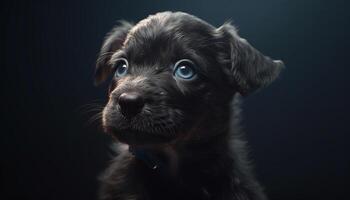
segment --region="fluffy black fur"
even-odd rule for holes
[[[238,101],[240,95],[246,95],[257,89],[267,85],[275,79],[283,67],[283,63],[265,56],[255,49],[245,40],[239,37],[234,27],[229,22],[217,28],[194,16],[181,12],[162,12],[148,17],[135,25],[123,21],[108,34],[102,48],[97,63],[95,83],[100,83],[113,73],[121,60],[129,65],[127,73],[124,77],[114,77],[110,85],[108,102],[103,111],[103,126],[106,132],[116,139],[118,155],[101,177],[100,199],[107,200],[141,200],[204,199],[259,200],[266,199],[261,187],[254,177],[246,157],[245,143],[240,138]],[[144,103],[142,109],[132,117],[126,117],[121,110],[120,102],[121,94],[132,93],[141,97]],[[192,80],[183,80],[173,75],[174,64],[181,59],[190,59],[197,74]],[[153,169],[142,158],[135,156],[128,150],[128,146],[152,156],[157,168]]]

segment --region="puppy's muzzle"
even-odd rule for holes
[[[145,104],[144,100],[140,94],[136,92],[125,92],[127,93],[123,93],[119,96],[117,101],[120,107],[122,115],[126,117],[127,118],[131,118],[140,113]]]

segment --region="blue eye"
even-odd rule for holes
[[[196,73],[193,67],[194,65],[192,61],[185,59],[178,61],[175,65],[174,69],[174,73],[175,77],[183,79],[187,79],[188,80],[193,78],[196,74]]]
[[[122,77],[126,75],[128,70],[128,64],[126,60],[124,59],[122,59],[118,61],[117,62],[115,66],[116,70],[115,68],[115,77]]]

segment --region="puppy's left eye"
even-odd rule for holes
[[[175,64],[174,71],[174,76],[178,78],[185,79],[189,80],[194,78],[196,74],[194,67],[194,63],[191,61],[187,59],[184,59],[179,61]]]
[[[126,59],[121,59],[114,65],[115,69],[115,77],[121,77],[126,75],[128,70],[128,63]]]

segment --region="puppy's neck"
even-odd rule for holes
[[[145,166],[154,171],[173,178],[177,177],[180,174],[189,169],[196,170],[196,165],[198,168],[204,168],[209,165],[213,165],[226,154],[222,152],[228,152],[227,138],[227,134],[220,134],[208,140],[185,142],[181,142],[169,144],[153,145],[133,146],[129,146],[129,150],[137,160],[142,161]],[[209,159],[210,163],[207,163]],[[190,168],[187,166],[192,166]]]
[[[165,173],[170,176],[175,176],[178,169],[178,154],[174,148],[171,145],[165,144],[161,145],[157,145],[129,146],[129,152],[135,156],[135,159],[137,159],[141,161],[149,168],[155,171],[158,171],[162,173]]]

